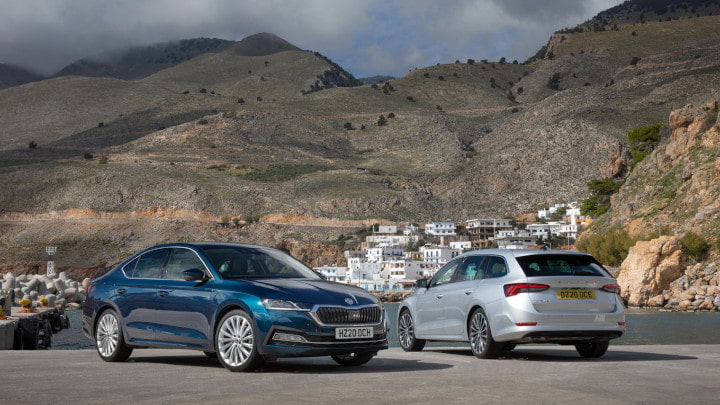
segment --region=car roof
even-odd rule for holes
[[[590,256],[589,254],[572,250],[547,250],[525,249],[481,249],[467,252],[460,256],[461,257],[465,256],[486,255],[496,255],[516,257],[539,255],[573,255]]]

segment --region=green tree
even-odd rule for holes
[[[660,139],[660,129],[663,124],[655,124],[649,126],[637,128],[629,132],[628,136],[630,151],[634,164],[641,162],[645,157],[653,151],[658,144]]]
[[[619,190],[621,183],[608,178],[609,179],[592,180],[586,184],[591,194],[588,198],[583,201],[580,208],[581,214],[596,217],[608,211],[610,207],[610,197]]]

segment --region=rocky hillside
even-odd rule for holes
[[[283,240],[315,241],[331,249],[358,224],[382,220],[415,222],[520,214],[559,202],[579,201],[586,197],[588,180],[626,176],[630,164],[626,134],[634,128],[666,121],[669,113],[689,103],[699,105],[715,99],[720,89],[720,16],[617,26],[617,30],[559,34],[550,41],[545,57],[529,64],[469,61],[422,68],[387,82],[359,86],[335,64],[320,54],[288,48],[285,40],[265,35],[259,39],[277,44],[281,52],[250,56],[232,47],[204,54],[138,80],[128,81],[108,78],[62,77],[0,90],[0,179],[6,193],[0,194],[0,256],[7,265],[42,260],[45,244],[59,244],[66,265],[85,265],[110,262],[151,243],[173,240],[237,240],[292,247]],[[286,228],[267,219],[281,215],[343,221],[343,226]],[[215,225],[223,218],[260,218],[264,223],[229,231]],[[136,216],[148,212],[159,213],[141,220]],[[85,213],[68,218],[68,211]],[[323,264],[335,258],[330,252]]]
[[[717,265],[720,234],[720,158],[720,134],[718,100],[699,106],[688,105],[671,113],[665,126],[664,137],[654,151],[637,164],[612,200],[610,211],[598,218],[582,237],[606,233],[613,229],[624,229],[633,237],[652,240],[639,242],[631,249],[621,268],[618,280],[623,290],[623,296],[631,306],[665,307],[670,309],[713,310],[720,308],[720,272]],[[703,258],[688,259],[684,253],[679,239],[689,233],[700,235],[707,244],[710,253]],[[716,99],[720,100],[720,92]]]

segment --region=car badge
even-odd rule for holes
[[[352,305],[354,302],[352,298],[345,298],[345,300],[344,300],[348,305]]]

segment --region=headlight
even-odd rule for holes
[[[308,312],[312,309],[313,305],[309,303],[299,302],[286,300],[272,299],[263,299],[262,302],[265,308],[269,310],[287,310],[304,311]]]

